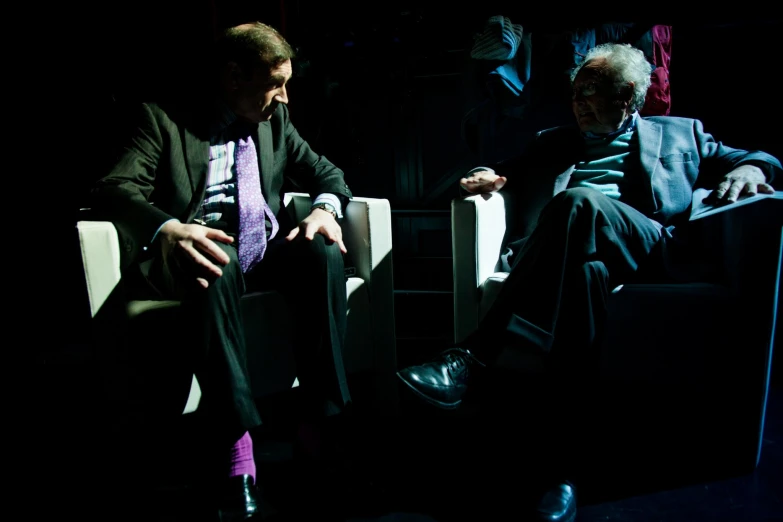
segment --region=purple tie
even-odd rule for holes
[[[272,236],[276,235],[278,228],[278,222],[262,195],[257,152],[251,135],[244,139],[238,139],[235,156],[238,192],[239,223],[238,256],[243,273],[247,273],[263,258],[267,243],[265,217],[272,223]]]

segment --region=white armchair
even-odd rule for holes
[[[392,405],[396,395],[393,379],[388,378],[396,369],[396,358],[393,299],[391,215],[389,202],[384,199],[354,197],[345,210],[346,219],[343,224],[343,238],[356,271],[346,282],[348,297],[348,316],[344,361],[348,375],[372,371],[380,385],[373,390],[378,396],[371,399]],[[125,299],[121,292],[120,251],[117,233],[113,223],[100,221],[78,221],[77,226],[92,318],[93,338],[97,343],[112,342],[109,337],[116,335],[115,322],[128,317],[135,328],[160,328],[162,320],[179,306],[179,301],[137,301]],[[242,297],[242,307],[245,320],[249,370],[254,397],[258,398],[298,385],[294,360],[290,345],[289,327],[271,339],[269,323],[289,322],[282,298],[276,291],[250,293]],[[286,208],[298,222],[308,214],[311,203],[310,195],[300,193],[288,193],[283,197]],[[196,375],[191,375],[189,390],[182,390],[184,414],[190,413],[198,408],[201,392]]]

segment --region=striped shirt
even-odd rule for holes
[[[210,128],[209,162],[204,202],[195,217],[210,226],[215,226],[229,233],[238,231],[238,215],[235,155],[237,140],[246,136],[240,136],[238,125],[233,125],[236,121],[236,116],[224,103],[218,106],[218,117]],[[317,196],[312,203],[329,203],[335,208],[338,217],[342,217],[342,205],[339,197],[333,194],[325,193]],[[266,220],[267,240],[273,239],[271,222]],[[163,225],[171,221],[180,221],[174,219],[164,222],[153,237],[153,242]]]

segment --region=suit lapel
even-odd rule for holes
[[[656,123],[643,119],[640,117],[637,122],[638,139],[642,171],[648,178],[647,182],[643,184],[656,210],[657,208],[653,194],[653,183],[660,156],[662,140],[662,127]]]
[[[269,200],[272,190],[271,181],[272,183],[273,156],[272,152],[273,146],[271,127],[270,122],[266,121],[260,123],[258,127],[257,141],[258,145],[257,150],[259,157],[260,175],[261,179],[262,189],[265,199]]]
[[[184,135],[182,142],[185,149],[183,152],[186,159],[186,166],[190,181],[191,196],[190,201],[195,202],[201,201],[201,196],[204,192],[206,186],[209,163],[209,141],[200,137],[187,126],[182,131]],[[194,208],[189,208],[189,216],[193,215],[195,210]],[[200,197],[192,197],[195,195]]]

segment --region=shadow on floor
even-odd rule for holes
[[[535,431],[531,426],[509,423],[499,426],[495,417],[469,407],[459,414],[428,410],[405,394],[396,414],[377,414],[369,407],[361,409],[352,423],[336,424],[326,434],[321,459],[310,458],[296,442],[296,424],[287,414],[296,400],[280,398],[260,403],[266,418],[281,426],[262,437],[254,432],[258,477],[268,497],[297,520],[444,522],[454,520],[524,520],[541,483],[530,462],[537,452],[528,435]],[[621,522],[739,521],[783,520],[783,508],[779,493],[783,488],[783,394],[778,386],[770,396],[761,462],[753,472],[747,470],[747,452],[729,434],[739,426],[723,423],[704,424],[708,418],[687,414],[658,426],[653,418],[622,419],[616,431],[607,430],[607,415],[582,419],[564,439],[580,440],[585,469],[579,477],[579,521],[613,520]],[[81,520],[122,520],[169,522],[213,521],[204,494],[194,486],[202,466],[197,443],[197,418],[182,421],[177,430],[162,434],[154,466],[142,477],[130,474],[126,466],[135,458],[144,458],[148,448],[134,447],[135,440],[120,432],[103,429],[99,419],[92,418],[93,406],[68,411],[52,418],[47,448],[52,451],[49,463],[56,487],[41,503],[59,518],[72,512]],[[635,442],[627,434],[646,434]],[[94,426],[88,434],[77,426]],[[594,435],[610,431],[612,437]]]
[[[500,426],[468,405],[463,413],[433,412],[405,395],[396,415],[373,415],[373,411],[362,411],[351,423],[336,425],[324,440],[323,456],[316,461],[297,449],[294,423],[263,442],[258,436],[255,449],[260,481],[267,495],[296,520],[375,521],[526,520],[540,489],[541,465],[534,464],[535,449],[526,435],[530,426],[507,424]],[[569,438],[587,441],[580,451],[585,457],[577,477],[580,497],[579,520],[656,521],[776,520],[783,512],[777,492],[781,491],[783,462],[780,390],[774,390],[769,406],[762,462],[754,472],[748,465],[748,453],[725,445],[737,440],[715,430],[732,426],[703,425],[705,418],[684,416],[664,429],[636,419],[624,419],[626,431],[598,442],[590,433],[605,433],[598,424],[607,422],[602,417],[575,427]],[[156,515],[160,521],[208,520],[190,489],[161,491]],[[263,405],[269,418],[286,410],[285,400],[275,406]],[[183,506],[191,506],[189,512],[183,513]]]

